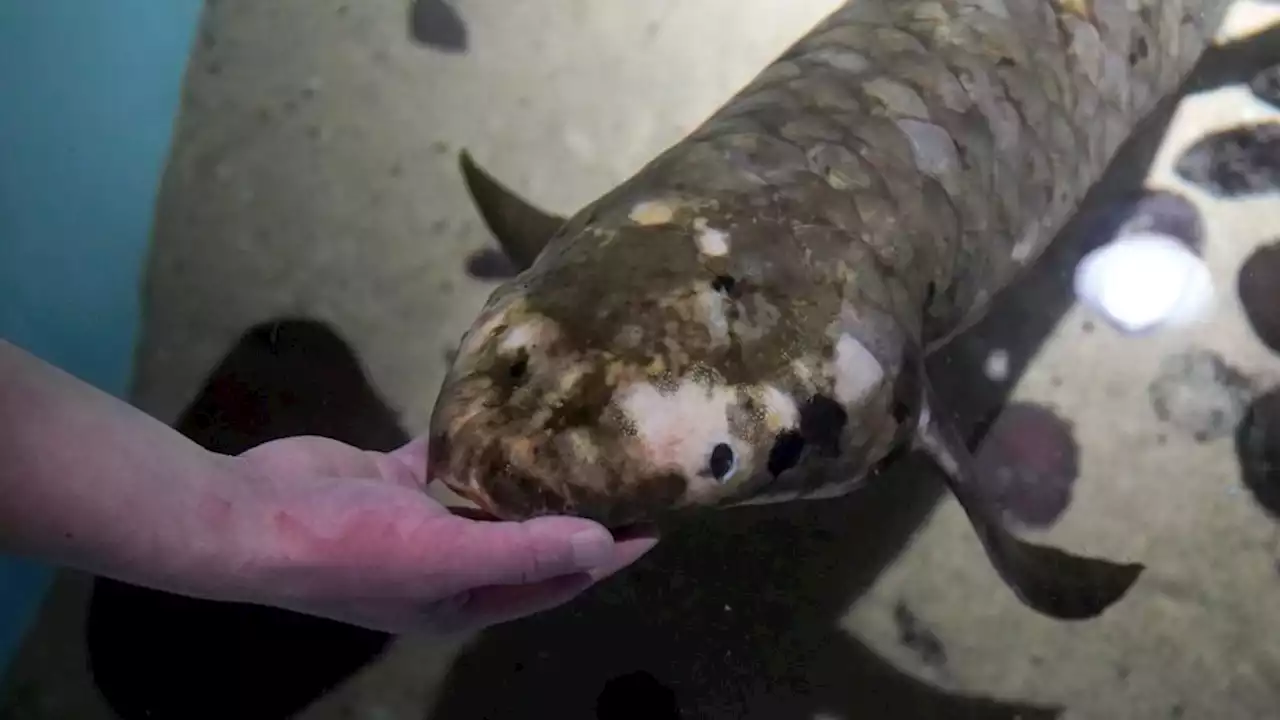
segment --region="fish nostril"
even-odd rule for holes
[[[527,355],[522,354],[519,358],[513,362],[509,369],[509,374],[512,380],[521,381],[526,375],[528,367],[528,359]]]

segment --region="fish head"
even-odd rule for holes
[[[554,240],[532,266],[496,291],[464,337],[439,394],[431,419],[432,477],[500,519],[523,519],[549,513],[590,517],[612,527],[653,520],[675,509],[785,501],[847,489],[901,440],[902,366],[883,326],[869,343],[864,313],[850,320],[849,309],[834,292],[814,292],[799,269],[748,261],[742,266],[708,263],[695,238],[706,226],[693,217],[689,222],[589,224]]]

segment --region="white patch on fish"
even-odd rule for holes
[[[837,342],[834,363],[835,393],[838,401],[843,404],[850,405],[857,403],[884,378],[885,370],[868,349],[851,335],[842,332]]]
[[[783,430],[796,428],[799,423],[799,409],[793,398],[788,394],[772,385],[765,385],[761,394],[767,414],[767,428],[772,434]]]
[[[914,119],[901,119],[896,123],[909,140],[917,169],[940,180],[944,180],[958,169],[960,165],[958,152],[950,134],[939,125]]]
[[[599,448],[594,442],[588,432],[580,428],[575,428],[567,431],[560,436],[559,441],[574,457],[591,464],[597,463],[600,458]]]
[[[705,288],[697,291],[696,298],[698,306],[702,313],[707,328],[714,343],[719,344],[728,342],[730,335],[729,322],[726,315],[724,305],[726,301],[722,294],[711,289]]]
[[[704,255],[715,257],[721,257],[729,254],[729,236],[726,232],[709,227],[705,219],[699,218],[695,221],[694,226],[698,233],[695,239],[700,252]]]
[[[813,374],[808,363],[799,359],[791,361],[791,369],[794,375],[802,382],[806,384],[813,384]]]
[[[695,381],[685,379],[672,391],[661,391],[652,384],[644,382],[631,385],[619,394],[617,405],[633,427],[641,444],[645,462],[659,468],[675,468],[689,480],[688,500],[720,494],[725,486],[707,474],[712,451],[720,442],[732,447],[739,468],[750,463],[750,449],[732,435],[729,425],[729,408],[736,404],[737,392],[732,388],[721,386],[708,387]]]
[[[502,352],[507,353],[528,347],[536,338],[538,334],[536,326],[531,322],[526,322],[508,330],[504,336],[499,348]]]
[[[660,201],[642,201],[633,206],[629,214],[629,220],[641,225],[658,225],[669,223],[674,217],[674,210],[668,203]]]
[[[508,316],[515,304],[502,308],[493,308],[488,317],[481,320],[466,333],[459,344],[458,357],[464,357],[478,352],[496,331],[501,326],[505,323]]]

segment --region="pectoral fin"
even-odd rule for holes
[[[469,153],[464,150],[459,153],[459,165],[469,192],[484,222],[513,264],[521,271],[530,266],[556,232],[566,222],[566,218],[546,212],[524,200],[475,163]]]
[[[1002,514],[978,486],[975,464],[966,446],[950,423],[938,415],[934,394],[925,382],[923,389],[923,404],[914,441],[916,448],[928,454],[941,470],[951,491],[960,503],[974,528],[990,561],[1001,578],[1026,605],[1043,614],[1061,620],[1083,620],[1098,616],[1127,593],[1145,567],[1139,564],[1120,564],[1096,558],[1074,555],[1052,547],[1038,545],[1019,539],[1004,523]]]

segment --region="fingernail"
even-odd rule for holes
[[[584,570],[594,568],[607,562],[612,558],[614,541],[611,535],[602,529],[596,529],[579,531],[570,537],[574,562],[577,567]]]

